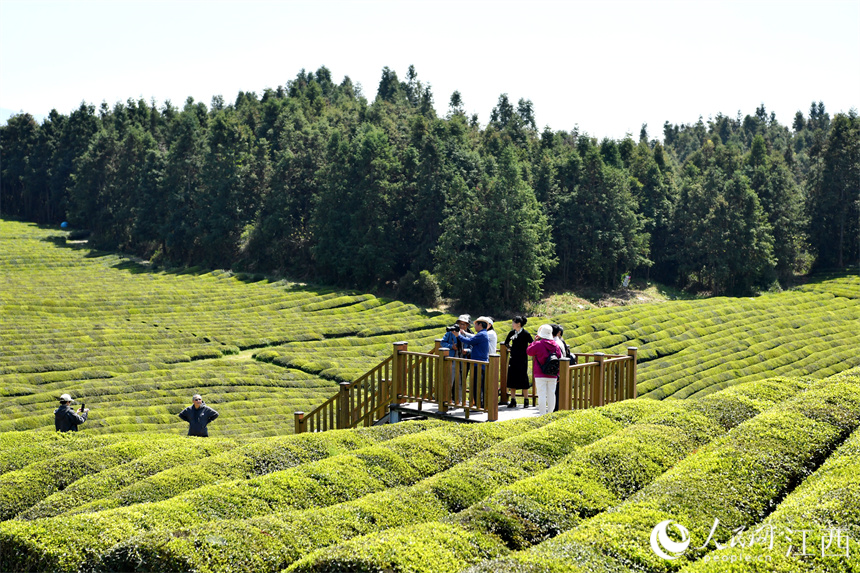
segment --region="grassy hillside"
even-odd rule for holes
[[[11,432],[0,434],[0,458],[6,460],[0,480],[0,571],[406,571],[434,573],[464,571],[711,571],[717,543],[728,545],[733,529],[802,524],[820,538],[827,528],[841,527],[855,544],[860,535],[860,458],[857,454],[860,419],[860,368],[821,380],[778,378],[747,383],[689,400],[632,400],[596,409],[490,424],[461,425],[438,422],[412,422],[362,429],[266,438],[191,440],[207,449],[193,455],[182,450],[186,438],[143,433],[102,435]],[[649,537],[655,524],[668,519],[686,526],[696,547],[703,547],[714,518],[722,523],[707,547],[687,550],[677,561],[663,561],[649,549]],[[857,571],[857,556],[786,556],[785,538],[779,538],[773,554],[785,571]],[[763,554],[768,548],[757,545],[749,550]]]
[[[819,549],[822,536],[839,528],[855,545],[860,536],[860,435],[860,328],[860,279],[855,275],[820,276],[794,291],[742,299],[718,298],[588,310],[557,317],[575,351],[640,349],[639,399],[585,411],[467,426],[428,421],[292,436],[292,411],[309,410],[333,392],[337,380],[355,378],[390,353],[392,341],[407,340],[413,348],[427,348],[454,318],[365,294],[319,289],[214,271],[156,272],[114,254],[96,253],[67,242],[63,233],[2,220],[0,236],[0,571],[475,571],[733,571],[730,559],[771,558],[748,565],[763,571],[860,571],[860,545],[846,557],[833,555],[845,538],[832,539],[830,555],[786,556],[786,536],[776,538],[773,552],[761,543],[729,543],[734,531],[808,529]],[[183,437],[185,425],[174,415],[199,391],[221,412],[208,440]],[[91,418],[78,434],[55,434],[51,413],[61,392],[71,392],[92,407]],[[661,560],[648,545],[655,524],[668,520],[686,526],[693,544],[674,561]],[[704,544],[715,518],[722,524]],[[546,319],[532,319],[531,330]]]
[[[175,416],[197,391],[222,414],[212,431],[218,435],[251,437],[292,433],[292,412],[311,409],[335,392],[336,380],[353,380],[390,354],[393,341],[407,340],[412,348],[427,349],[454,317],[427,313],[417,307],[369,295],[276,282],[219,271],[158,272],[113,254],[94,252],[67,240],[66,233],[17,222],[0,222],[0,432],[24,430],[53,431],[52,414],[58,395],[68,391],[93,409],[85,431],[93,433],[152,431],[181,434],[186,426]],[[640,349],[639,393],[652,398],[701,396],[734,384],[777,375],[823,377],[860,365],[860,277],[856,275],[821,276],[797,290],[753,298],[716,298],[586,310],[551,318],[565,325],[568,343],[577,351]],[[527,327],[534,331],[545,319],[533,318]],[[505,335],[508,323],[499,323],[500,338]]]

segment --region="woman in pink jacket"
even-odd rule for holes
[[[550,355],[555,354],[556,357],[561,357],[562,353],[553,338],[551,325],[545,324],[539,327],[536,340],[527,347],[527,354],[533,357],[533,375],[538,396],[538,402],[539,416],[553,411],[555,405],[555,390],[559,375],[550,375],[543,372],[542,365],[545,364]]]

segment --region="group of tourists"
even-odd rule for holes
[[[194,394],[192,398],[192,405],[185,408],[177,416],[189,424],[188,436],[208,437],[208,424],[218,417],[219,413],[204,403],[200,394]],[[63,432],[78,431],[78,426],[86,422],[88,417],[89,410],[83,403],[77,411],[72,409],[71,404],[75,401],[70,394],[64,394],[59,397],[60,405],[54,412],[56,431]]]
[[[537,407],[540,415],[557,410],[558,396],[558,373],[547,366],[552,356],[558,359],[571,356],[571,351],[563,338],[564,328],[557,324],[544,324],[539,327],[535,338],[524,328],[529,320],[523,316],[516,316],[512,319],[511,328],[503,344],[510,351],[507,374],[507,387],[510,392],[500,396],[499,406],[505,405],[509,408],[517,408],[516,391],[520,390],[524,408],[530,407],[528,392],[532,384],[528,371],[528,360],[532,357],[532,376],[537,394]],[[463,358],[479,361],[488,361],[490,354],[496,352],[498,341],[492,317],[482,316],[474,320],[475,334],[471,329],[471,315],[463,314],[458,317],[455,325],[446,329],[440,348],[448,351],[450,357]],[[463,376],[458,376],[456,364],[452,364],[451,372],[453,404],[459,403],[463,390]],[[480,403],[484,404],[484,378],[485,368],[483,364],[476,375],[473,393],[480,392]]]

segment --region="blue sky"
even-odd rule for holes
[[[466,110],[485,123],[501,92],[533,101],[538,125],[560,130],[578,129],[599,137],[638,136],[641,123],[648,123],[650,136],[661,136],[663,122],[693,123],[701,116],[751,114],[761,102],[784,124],[790,124],[796,110],[807,112],[811,101],[823,101],[831,114],[860,107],[860,0],[770,1],[500,1],[253,1],[78,1],[0,0],[0,121],[20,110],[42,117],[53,108],[67,114],[84,101],[97,105],[134,98],[155,99],[159,106],[168,98],[178,107],[190,96],[208,104],[214,94],[233,102],[239,90],[258,92],[285,84],[303,68],[312,71],[325,64],[337,82],[347,75],[361,84],[368,99],[374,98],[383,66],[389,66],[403,79],[410,64],[415,65],[419,80],[431,84],[438,113],[445,114],[452,91],[461,91]]]

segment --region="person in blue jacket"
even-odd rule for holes
[[[490,350],[490,343],[488,333],[489,319],[485,317],[479,317],[475,322],[475,327],[476,333],[471,335],[461,330],[459,334],[459,338],[464,349],[464,351],[469,350],[469,358],[472,360],[488,362]],[[473,391],[473,403],[478,395],[477,387],[480,387],[480,407],[485,408],[485,376],[486,366],[481,365],[478,376],[479,380],[474,380]]]
[[[208,424],[219,416],[218,412],[206,405],[203,401],[201,395],[195,394],[192,398],[193,404],[181,411],[178,415],[181,419],[189,423],[188,436],[208,437]]]
[[[450,357],[461,357],[461,346],[458,338],[459,332],[447,330],[440,344],[440,349],[448,349]],[[471,318],[469,314],[461,314],[456,321],[456,325],[460,327],[460,330],[470,333]]]
[[[455,326],[459,326],[459,330],[448,328],[440,344],[440,349],[447,350],[450,358],[460,358],[464,357],[462,344],[459,339],[459,334],[462,330],[470,334],[471,318],[470,314],[461,314],[457,320]],[[463,382],[466,377],[467,370],[458,367],[457,362],[451,362],[451,404],[460,404],[464,398],[463,395]],[[459,384],[457,383],[458,377],[457,369],[461,370],[460,375]]]

